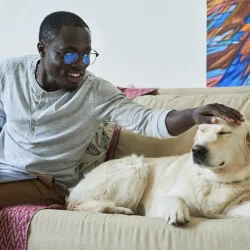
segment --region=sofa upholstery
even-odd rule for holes
[[[250,243],[250,218],[236,218],[213,220],[201,218],[192,218],[191,222],[183,227],[174,227],[167,224],[163,219],[138,216],[113,215],[83,212],[76,212],[57,210],[41,210],[34,215],[30,225],[28,241],[28,250],[76,250],[80,249],[93,250],[159,250],[163,249],[174,250],[209,250],[213,249],[226,250],[245,250],[249,249]],[[236,87],[234,88],[170,89],[161,89],[155,92],[151,95],[137,97],[135,101],[151,108],[169,108],[180,109],[198,106],[214,102],[221,103],[237,109],[242,112],[246,119],[250,120],[250,87]],[[114,155],[117,158],[133,153],[141,154],[150,157],[157,157],[173,155],[179,155],[187,152],[191,149],[193,138],[197,127],[195,127],[178,137],[165,140],[155,139],[132,133],[124,129],[122,129]],[[114,127],[114,123],[109,126]]]

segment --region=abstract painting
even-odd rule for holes
[[[250,0],[207,0],[207,87],[215,87],[250,86]]]

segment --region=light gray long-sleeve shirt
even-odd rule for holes
[[[165,124],[165,119],[170,110],[152,110],[135,103],[121,93],[115,86],[87,71],[77,89],[72,91],[60,90],[53,92],[47,92],[38,85],[35,78],[35,70],[39,58],[35,56],[25,56],[9,59],[0,63],[0,126],[3,130],[0,134],[0,169],[16,172],[28,172],[36,174],[46,174],[54,176],[57,183],[67,187],[74,185],[79,181],[79,168],[83,155],[95,132],[103,120],[110,120],[136,133],[159,138],[166,138],[170,137]]]

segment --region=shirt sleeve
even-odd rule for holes
[[[103,120],[106,119],[116,123],[135,133],[139,133],[143,135],[162,139],[174,137],[175,136],[170,135],[167,128],[165,123],[166,117],[173,109],[165,110],[154,110],[143,106],[133,101],[127,97],[119,90],[114,86],[108,82],[98,77],[97,84],[97,89],[94,93],[93,99],[94,107],[94,113],[97,119]]]

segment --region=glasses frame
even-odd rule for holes
[[[81,57],[82,57],[83,59],[84,55],[89,55],[94,54],[96,56],[94,62],[90,64],[85,64],[86,65],[91,65],[95,63],[96,59],[99,55],[99,53],[95,50],[93,49],[91,50],[95,52],[89,53],[81,53],[73,52],[75,53],[79,56],[77,58],[74,62],[70,63],[72,64],[76,63],[80,56]],[[64,52],[58,49],[51,45],[46,43],[47,42],[41,42],[44,44],[57,51],[63,55],[66,56],[64,55],[70,52]],[[69,65],[69,64],[65,62],[65,58],[64,61],[64,63],[68,65]],[[83,64],[84,64],[83,62],[81,61]]]

